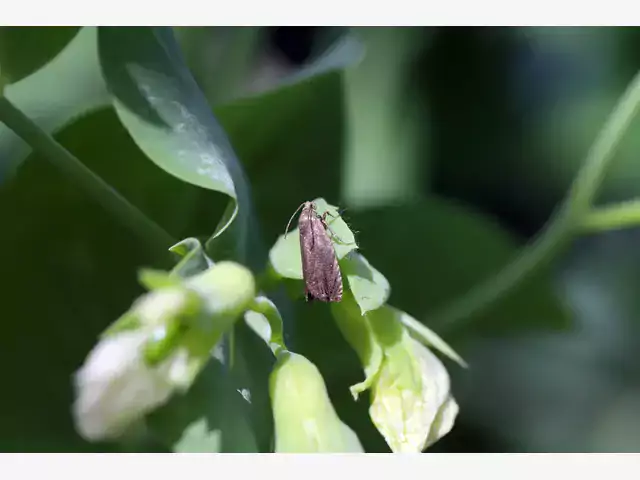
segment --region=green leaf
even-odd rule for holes
[[[273,361],[267,351],[258,344],[259,340],[240,324],[234,337],[237,341],[233,368],[226,364],[227,353],[223,344],[218,345],[209,362],[186,394],[174,396],[167,405],[153,412],[148,418],[152,430],[165,445],[172,446],[175,452],[262,452],[271,451],[271,441],[273,434],[268,393],[268,377]],[[248,351],[251,358],[245,358]],[[267,353],[267,358],[259,353]]]
[[[205,253],[201,243],[196,238],[187,238],[168,249],[182,259],[180,260],[172,270],[171,275],[186,278],[201,272],[213,266],[213,262]]]
[[[246,27],[242,28],[226,27],[173,27],[186,58],[186,62],[205,94],[210,105],[216,106],[244,98],[263,97],[265,93],[281,90],[311,78],[349,67],[361,59],[364,51],[362,43],[344,27],[326,28],[314,35],[311,58],[299,67],[287,66],[274,75],[268,65],[255,60],[263,51],[265,44],[262,40],[269,34],[264,27]]]
[[[259,96],[241,99],[233,103],[216,108],[216,113],[232,142],[247,171],[248,176],[259,180],[252,183],[252,194],[259,217],[270,246],[282,234],[289,218],[302,201],[318,197],[329,198],[339,198],[339,184],[340,160],[342,155],[343,105],[340,73],[332,72]],[[285,186],[274,196],[273,185]]]
[[[250,213],[250,201],[244,174],[226,135],[208,107],[205,99],[184,63],[178,46],[169,28],[99,28],[98,36],[99,56],[106,83],[113,97],[113,104],[120,119],[136,143],[154,163],[172,175],[192,184],[219,192],[230,197],[230,203],[211,239],[217,238],[240,216],[231,231],[233,239],[221,245],[219,255],[225,257],[246,254],[247,224]]]
[[[390,294],[390,286],[387,280],[379,271],[372,267],[368,261],[360,254],[354,252],[341,260],[340,263],[343,275],[347,280],[352,293],[361,310],[361,314],[363,315],[382,306],[387,300]]]
[[[242,95],[255,75],[253,71],[256,64],[255,60],[261,41],[264,27],[219,27],[172,27],[185,58],[185,62],[202,90],[210,105],[217,105],[225,103],[234,98]]]
[[[182,285],[180,279],[173,278],[170,273],[160,270],[151,269],[147,268],[139,269],[138,275],[138,279],[141,284],[142,285],[149,290],[179,286]]]
[[[17,27],[0,27],[0,65],[2,78],[9,83],[14,83],[29,75],[44,65],[60,52],[78,32],[79,27]]]
[[[279,86],[290,85],[297,83],[316,76],[323,75],[336,70],[342,71],[351,67],[361,61],[365,52],[365,47],[358,37],[352,33],[347,31],[339,35],[335,39],[326,49],[311,62],[307,64],[292,74],[288,75],[279,82]]]
[[[280,236],[270,251],[269,257],[272,268],[281,276],[285,278],[298,279],[303,279],[299,233],[298,227],[287,233]],[[346,222],[338,215],[337,207],[330,205],[322,198],[318,198],[313,201],[316,205],[319,216],[328,211],[337,218],[333,218],[330,214],[326,217],[327,223],[331,229],[339,239],[332,238],[337,258],[340,260],[347,256],[350,252],[358,248],[353,234]],[[326,235],[331,235],[328,231]]]
[[[254,300],[251,310],[245,313],[245,321],[250,328],[269,346],[276,357],[281,350],[286,350],[286,346],[284,340],[282,319],[276,306],[269,298],[262,296],[257,296]]]
[[[248,412],[241,394],[235,391],[232,376],[217,359],[212,359],[197,378],[195,383],[185,395],[173,397],[166,405],[149,415],[149,424],[153,432],[168,446],[173,446],[173,452],[203,453],[224,452],[258,452],[258,447],[247,416]]]
[[[382,365],[383,351],[372,330],[366,315],[362,313],[351,292],[346,291],[341,302],[331,304],[331,310],[338,327],[345,338],[358,355],[365,373],[365,380],[350,387],[351,393],[356,401],[359,394],[371,388],[372,384]]]
[[[106,327],[122,314],[143,290],[136,280],[136,271],[139,265],[153,265],[154,258],[149,249],[116,222],[57,171],[45,162],[25,162],[20,175],[0,189],[0,218],[2,222],[0,241],[0,264],[11,280],[3,289],[2,330],[0,337],[0,361],[3,366],[3,393],[0,399],[0,409],[11,414],[4,416],[0,433],[0,447],[1,451],[100,452],[112,451],[118,447],[112,443],[89,444],[76,433],[72,422],[70,409],[73,399],[70,379]]]
[[[385,313],[394,318],[394,321],[401,323],[408,329],[412,337],[424,345],[437,350],[465,368],[468,366],[461,356],[438,335],[433,331],[421,323],[405,312],[388,305],[384,307]]]
[[[5,88],[4,95],[27,116],[48,133],[55,133],[79,117],[108,104],[108,96],[100,70],[97,58],[96,31],[94,27],[83,27],[68,45],[52,60],[36,72]],[[0,123],[0,165],[0,183],[13,174],[32,150],[27,144],[4,125]]]

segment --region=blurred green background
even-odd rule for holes
[[[466,371],[447,361],[460,411],[456,426],[429,451],[468,452],[534,452],[640,451],[640,297],[636,293],[640,272],[640,234],[635,228],[580,238],[556,261],[488,310],[445,329],[429,322],[429,315],[497,272],[543,227],[562,198],[605,119],[639,67],[640,30],[633,28],[213,28],[173,29],[187,65],[228,136],[246,173],[265,251],[274,243],[297,205],[318,196],[347,209],[343,215],[358,236],[362,254],[391,281],[391,302],[439,332],[471,365]],[[73,400],[71,378],[103,329],[123,312],[142,291],[136,280],[137,267],[157,265],[148,247],[117,222],[74,183],[0,125],[0,264],[3,272],[0,293],[0,451],[119,451],[123,446],[85,443],[73,430],[69,408]],[[138,147],[99,87],[94,53],[81,45],[67,58],[55,57],[79,34],[76,28],[4,28],[0,28],[0,76],[13,103],[51,132],[57,140],[175,238],[211,235],[226,205],[226,196],[182,182],[156,166]],[[367,451],[389,451],[367,417],[366,402],[353,403],[347,387],[363,378],[357,358],[338,332],[325,305],[307,305],[298,301],[282,312],[292,348],[318,364],[340,417],[356,431]],[[598,204],[629,199],[640,195],[640,122],[634,122],[598,195]],[[245,355],[249,371],[262,369],[263,347],[257,341]],[[265,376],[256,374],[256,384],[266,392]]]

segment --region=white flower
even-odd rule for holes
[[[114,439],[124,434],[130,426],[154,409],[166,402],[174,391],[186,391],[209,359],[211,350],[233,323],[246,309],[255,295],[255,284],[252,274],[247,268],[232,262],[222,262],[180,283],[153,289],[135,301],[131,309],[110,326],[75,375],[76,400],[72,408],[77,431],[86,439],[92,441]]]
[[[168,363],[153,369],[144,363],[143,346],[148,337],[147,332],[139,330],[132,332],[126,332],[106,337],[97,344],[75,376],[76,400],[73,406],[73,414],[78,432],[86,439],[92,441],[111,439],[118,437],[136,420],[149,411],[167,401],[174,388],[167,378]]]
[[[383,436],[393,452],[410,452],[419,453],[450,431],[458,412],[458,406],[451,395],[449,376],[443,364],[430,350],[408,336],[405,331],[403,340],[390,351],[386,351],[382,366],[372,387],[372,404],[370,408],[370,417]]]

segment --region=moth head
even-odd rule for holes
[[[286,238],[290,225],[293,219],[298,212],[302,209],[308,209],[317,215],[317,213],[316,206],[314,202],[306,201],[299,205],[299,206],[292,215],[285,229],[284,239],[285,238]]]

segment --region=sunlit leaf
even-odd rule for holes
[[[343,275],[349,283],[349,287],[363,315],[382,306],[387,300],[390,294],[390,285],[386,278],[368,262],[365,257],[354,251],[353,253],[342,259],[340,263]]]
[[[371,388],[376,376],[380,370],[384,356],[382,347],[377,340],[365,314],[363,315],[351,292],[346,291],[342,301],[331,305],[332,313],[341,332],[350,345],[356,352],[362,364],[365,375],[365,380],[349,387],[354,399],[358,399],[359,394]]]
[[[100,63],[118,115],[136,143],[154,163],[171,174],[185,181],[201,187],[217,191],[230,197],[230,203],[212,236],[217,238],[235,221],[232,231],[233,241],[227,239],[219,256],[241,258],[246,254],[247,224],[251,208],[244,174],[228,138],[211,111],[202,93],[185,65],[179,48],[169,28],[112,28],[100,27],[98,34]]]
[[[279,357],[270,378],[270,392],[272,400],[275,429],[275,451],[279,453],[327,453],[364,452],[356,434],[340,420],[332,405],[322,376],[316,366],[303,356],[289,352],[282,352]]]

